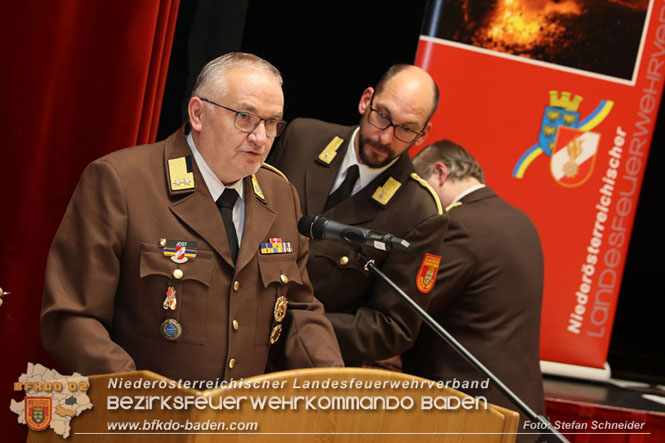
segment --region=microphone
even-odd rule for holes
[[[390,234],[386,234],[359,227],[351,226],[327,219],[321,216],[303,215],[298,223],[298,230],[300,234],[309,238],[317,240],[333,240],[345,242],[355,248],[359,248],[365,246],[384,251],[389,251],[393,249],[405,250],[409,248],[410,244],[405,240],[401,239]]]

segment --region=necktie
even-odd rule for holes
[[[359,176],[359,169],[357,165],[352,165],[347,170],[346,177],[342,183],[328,198],[323,212],[327,211],[351,196],[354,185]]]
[[[217,199],[216,204],[221,214],[226,232],[227,237],[232,260],[235,264],[237,258],[238,250],[238,241],[235,226],[233,222],[233,208],[238,197],[238,193],[232,188],[226,188],[223,192],[221,196]]]

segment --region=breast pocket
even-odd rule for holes
[[[140,265],[140,275],[142,288],[140,305],[147,311],[137,326],[137,333],[150,336],[160,336],[164,339],[184,343],[203,344],[205,340],[208,306],[209,289],[214,261],[213,251],[198,250],[196,257],[188,259],[186,263],[176,263],[163,254],[162,250],[155,245],[143,243],[141,248]],[[165,304],[168,294],[172,295],[176,302]],[[168,320],[172,326],[166,330],[161,326]]]
[[[277,325],[283,323],[283,320],[279,321],[279,315],[275,316],[275,311],[279,297],[284,297],[289,301],[289,290],[298,285],[303,285],[303,283],[297,263],[294,259],[283,259],[280,257],[265,257],[259,256],[258,264],[262,283],[265,289],[258,297],[257,310],[257,323],[255,340],[255,344],[260,345],[264,345],[270,342],[271,333]],[[287,316],[289,308],[287,304]]]

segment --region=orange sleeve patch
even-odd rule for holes
[[[419,291],[424,294],[429,293],[434,286],[440,263],[442,257],[432,254],[426,253],[417,275],[416,278],[416,284]]]

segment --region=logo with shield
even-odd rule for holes
[[[593,170],[598,149],[600,134],[593,132],[560,126],[559,128],[550,163],[550,170],[554,179],[562,186],[567,187],[577,187],[584,183],[590,176]]]
[[[25,416],[26,422],[29,428],[36,431],[41,431],[49,427],[52,416],[52,397],[25,397]]]

